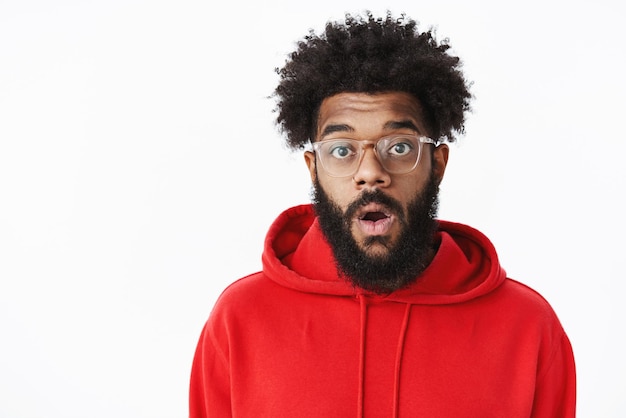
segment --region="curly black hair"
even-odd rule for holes
[[[394,91],[409,92],[420,101],[425,113],[425,117],[434,139],[454,142],[456,135],[464,132],[465,112],[470,111],[470,99],[469,84],[462,75],[460,59],[449,54],[447,41],[437,42],[432,30],[419,33],[416,22],[402,14],[397,20],[388,11],[385,18],[376,18],[368,11],[365,17],[345,14],[345,22],[328,22],[322,35],[316,35],[312,29],[297,45],[297,49],[291,53],[282,69],[275,69],[281,79],[274,93],[277,101],[277,123],[291,149],[302,149],[315,135],[319,109],[323,99],[342,92],[372,93]]]

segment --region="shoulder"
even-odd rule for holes
[[[222,310],[231,306],[248,306],[256,300],[263,294],[266,294],[270,288],[274,286],[273,282],[266,277],[264,273],[260,272],[256,272],[235,281],[226,287],[222,292],[215,303],[214,310]]]
[[[263,272],[257,272],[239,279],[228,286],[220,295],[214,305],[209,318],[209,322],[222,321],[233,323],[238,323],[242,321],[249,323],[265,318],[280,307],[291,305],[299,300],[297,292],[281,286],[271,279]]]
[[[564,331],[560,321],[556,313],[550,304],[540,293],[528,286],[515,280],[508,278],[502,284],[493,294],[495,302],[497,306],[496,312],[500,320],[513,330],[520,332],[528,332],[541,334],[549,340],[558,340],[564,335]]]
[[[509,278],[507,278],[500,287],[500,296],[507,302],[521,305],[530,309],[533,308],[539,312],[549,313],[553,312],[552,308],[548,301],[538,292],[532,288],[516,280]]]
[[[258,316],[253,312],[256,308],[259,299],[259,295],[267,292],[264,288],[271,284],[262,273],[258,272],[244,277],[237,280],[224,289],[217,299],[210,313],[205,325],[205,332],[215,345],[219,341],[227,341],[233,330],[243,326],[252,319]]]

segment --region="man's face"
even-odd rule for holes
[[[371,147],[366,148],[358,169],[352,176],[334,177],[327,173],[311,151],[304,154],[315,188],[315,197],[317,209],[322,211],[320,222],[326,225],[328,236],[337,258],[339,247],[343,247],[346,260],[337,259],[344,272],[350,273],[351,265],[358,261],[351,259],[351,253],[358,252],[363,259],[358,262],[371,262],[379,266],[378,275],[386,273],[390,263],[398,264],[398,258],[419,256],[421,264],[428,263],[432,254],[412,254],[417,251],[422,253],[432,251],[432,236],[414,236],[422,234],[431,235],[432,219],[436,210],[437,187],[443,175],[447,161],[448,149],[444,144],[436,148],[424,143],[419,164],[412,171],[402,174],[390,174],[383,167]],[[390,92],[371,95],[362,93],[341,93],[324,100],[320,108],[315,142],[339,138],[374,141],[390,135],[429,135],[419,102],[411,95],[399,92]],[[394,290],[407,282],[408,278],[398,278],[396,285],[390,285],[387,290]],[[408,275],[418,273],[426,266],[422,265],[419,269],[412,268],[406,269]],[[353,241],[347,247],[341,241]],[[414,247],[407,254],[407,246]],[[341,226],[343,232],[334,230]],[[326,221],[335,218],[336,223]]]

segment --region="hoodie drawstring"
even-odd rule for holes
[[[359,294],[360,308],[360,336],[359,359],[359,380],[357,414],[357,418],[361,418],[364,416],[365,354],[365,343],[367,323],[367,307],[366,298]],[[393,406],[392,417],[397,418],[399,413],[400,377],[402,358],[404,350],[404,345],[409,323],[412,305],[407,303],[398,339],[395,363],[394,371]]]
[[[365,343],[366,333],[367,311],[367,305],[365,299],[362,295],[358,295],[360,302],[360,337],[359,360],[359,386],[357,412],[357,418],[362,418],[364,413],[363,409],[364,407],[364,388],[365,358]]]
[[[409,319],[412,305],[409,303],[407,303],[404,317],[398,341],[394,374],[394,384],[393,417],[397,418],[399,413],[399,400],[400,372],[405,339],[408,327]]]

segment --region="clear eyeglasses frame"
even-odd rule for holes
[[[358,170],[364,155],[366,148],[372,148],[379,162],[384,170],[391,174],[405,174],[415,169],[419,163],[422,152],[422,144],[426,143],[437,145],[439,142],[425,136],[411,135],[393,135],[384,137],[374,141],[338,138],[325,140],[312,143],[312,147],[322,166],[330,177],[345,177],[354,175]]]

